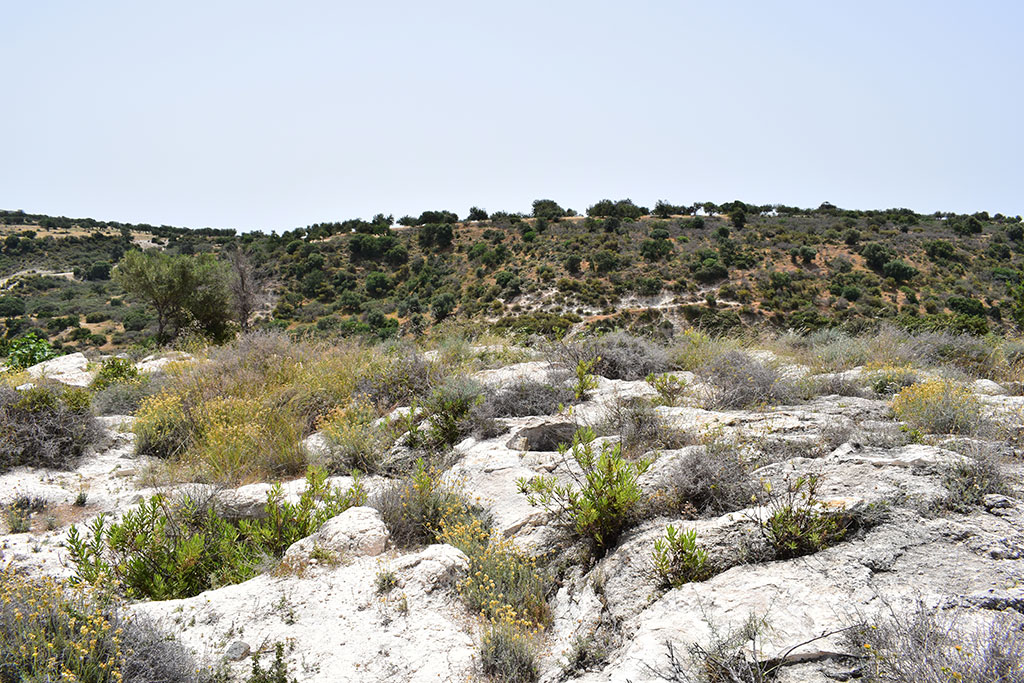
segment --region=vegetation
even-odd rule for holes
[[[173,500],[158,494],[126,513],[120,521],[108,525],[105,515],[100,515],[87,528],[84,535],[74,526],[69,533],[67,543],[78,581],[91,582],[110,576],[129,596],[162,599],[190,597],[210,588],[240,582],[255,575],[268,559],[280,558],[291,544],[313,533],[327,520],[351,506],[363,504],[366,496],[358,480],[346,491],[327,487],[324,473],[312,470],[307,474],[306,487],[297,503],[293,504],[285,500],[279,485],[268,494],[265,519],[230,521],[222,516],[215,499],[186,495]]]
[[[819,498],[817,492],[821,480],[819,475],[809,475],[786,481],[782,490],[776,490],[766,481],[764,495],[765,510],[758,519],[762,535],[771,550],[772,556],[778,559],[789,559],[820,551],[843,539],[852,523],[850,516],[842,510],[827,509]]]
[[[21,465],[67,470],[74,467],[85,452],[100,437],[100,430],[90,411],[90,397],[87,391],[70,387],[52,388],[40,385],[20,392],[0,383],[0,474]]]
[[[692,529],[687,531],[680,530],[669,524],[664,538],[655,540],[652,556],[655,571],[668,586],[676,587],[692,581],[699,581],[708,577],[712,572],[707,551],[698,546],[696,531]]]
[[[590,541],[597,555],[602,556],[616,541],[628,522],[630,515],[644,496],[636,480],[650,466],[650,461],[641,459],[630,462],[621,457],[619,444],[601,443],[600,453],[595,453],[594,445],[595,435],[591,429],[585,428],[575,433],[571,447],[561,446],[559,453],[564,459],[569,455],[582,472],[579,476],[570,469],[567,474],[572,483],[562,483],[554,476],[518,480],[518,488],[532,505],[542,505],[576,534]]]
[[[96,586],[87,585],[71,588],[49,578],[34,579],[18,574],[11,568],[0,567],[0,680],[5,682],[74,680],[84,683],[195,683],[212,679],[201,674],[190,654],[179,644],[143,618],[129,616],[123,605]]]
[[[928,433],[947,434],[976,434],[986,426],[980,403],[971,390],[947,380],[932,380],[905,388],[896,395],[892,402],[892,409],[897,418],[905,422],[911,427]]]

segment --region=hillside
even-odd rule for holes
[[[814,210],[744,204],[676,206],[659,203],[652,212],[627,200],[597,202],[583,218],[549,200],[537,200],[532,217],[475,209],[466,221],[447,211],[430,211],[394,223],[390,217],[317,224],[279,234],[123,224],[1,212],[0,311],[5,338],[12,339],[33,330],[70,349],[97,347],[104,350],[146,343],[155,333],[153,310],[112,283],[109,270],[132,248],[157,248],[169,254],[224,254],[239,247],[255,265],[268,295],[257,325],[329,337],[368,335],[382,338],[419,333],[444,320],[526,334],[560,335],[573,326],[603,330],[617,327],[666,335],[693,326],[719,333],[764,325],[802,330],[839,326],[852,330],[883,319],[908,329],[980,332],[1012,330],[1024,322],[1024,295],[1021,288],[1024,230],[1019,218],[985,213],[920,215],[904,209],[876,211],[842,210],[827,204]]]
[[[0,552],[0,672],[9,680],[217,683],[490,681],[499,682],[887,683],[1024,681],[1024,479],[1020,456],[1024,366],[1019,342],[933,332],[913,335],[888,326],[862,338],[831,330],[741,343],[687,331],[667,345],[620,333],[534,349],[498,344],[480,347],[452,337],[428,352],[406,344],[324,343],[266,331],[243,334],[230,344],[132,360],[110,356],[96,364],[77,352],[0,379],[0,503],[7,526]]]

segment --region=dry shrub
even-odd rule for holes
[[[649,340],[633,336],[623,332],[613,332],[603,336],[560,345],[555,350],[555,360],[565,367],[571,369],[578,367],[581,362],[594,362],[593,372],[608,379],[636,380],[644,379],[647,375],[664,372],[669,369],[668,355],[662,347]]]
[[[99,439],[102,431],[90,411],[88,392],[81,389],[37,386],[21,392],[0,384],[0,473],[22,465],[59,469],[71,469],[76,465],[88,447]]]
[[[727,351],[698,369],[698,376],[711,386],[711,391],[707,392],[704,398],[704,406],[710,409],[732,409],[745,408],[758,405],[769,405],[783,403],[792,400],[796,393],[793,383],[781,375],[778,370],[767,365],[746,353],[738,351]]]
[[[138,453],[172,459],[172,477],[231,484],[298,473],[305,466],[305,455],[298,442],[312,431],[318,420],[337,406],[349,404],[363,370],[372,366],[373,350],[354,344],[332,347],[293,341],[283,334],[261,332],[240,336],[233,344],[209,349],[194,362],[170,365],[161,392],[142,401],[134,427]]]
[[[711,443],[699,451],[692,452],[680,459],[670,472],[666,485],[673,508],[679,511],[691,509],[702,515],[718,515],[742,509],[750,505],[752,497],[760,490],[750,474],[751,466],[737,450],[725,444]]]
[[[897,418],[912,428],[928,433],[973,435],[981,432],[989,425],[982,412],[981,403],[973,393],[965,387],[946,380],[933,380],[904,388],[896,395],[891,404],[892,409]]]
[[[890,609],[889,615],[875,622],[863,624],[849,631],[849,647],[868,658],[868,664],[861,669],[863,683],[947,683],[951,681],[1017,683],[1024,682],[1024,624],[1019,616],[1011,612],[942,610],[927,607],[921,602],[908,613],[898,613]]]
[[[16,574],[12,568],[0,568],[0,681],[40,681],[75,680],[84,683],[187,683],[212,680],[197,667],[192,655],[168,635],[159,631],[151,621],[141,616],[129,616],[122,604],[96,588],[85,585],[74,588],[67,587],[50,578],[33,579]]]
[[[602,433],[618,436],[620,441],[622,454],[628,458],[634,458],[656,449],[673,449],[693,444],[693,440],[685,433],[668,425],[663,417],[648,400],[635,398],[631,399],[617,398],[606,407],[602,422]]]

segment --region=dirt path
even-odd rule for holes
[[[12,288],[18,278],[28,275],[49,276],[62,277],[69,280],[73,280],[74,276],[73,272],[62,272],[32,268],[16,272],[13,274],[0,279],[0,292]]]

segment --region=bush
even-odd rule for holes
[[[377,371],[371,351],[355,344],[328,347],[306,342],[295,342],[278,332],[259,332],[242,336],[229,346],[209,348],[196,362],[169,366],[161,392],[142,401],[134,427],[137,453],[172,459],[172,470],[177,476],[202,481],[235,484],[248,480],[262,480],[302,472],[306,456],[299,441],[313,430],[320,419],[336,407],[350,404],[360,380]]]
[[[869,364],[866,368],[868,385],[874,393],[880,396],[891,396],[918,382],[917,372],[908,366],[880,365]]]
[[[140,375],[134,364],[128,358],[112,357],[103,360],[101,367],[89,387],[94,391],[100,391],[112,385],[117,384],[129,383],[137,380]]]
[[[659,404],[667,406],[677,406],[681,401],[686,391],[688,385],[686,381],[672,374],[649,374],[645,379],[648,384],[658,392],[659,398]]]
[[[319,426],[332,447],[332,451],[329,463],[324,463],[331,472],[347,472],[354,469],[370,473],[378,473],[382,466],[384,457],[395,441],[395,436],[387,423],[378,422],[376,413],[371,406],[361,403],[354,403],[347,406],[336,408],[322,418]]]
[[[46,340],[41,338],[33,332],[12,341],[8,345],[6,363],[10,369],[18,370],[27,368],[60,355],[52,349],[52,345]]]
[[[506,618],[490,624],[484,632],[481,643],[481,660],[483,672],[494,680],[510,683],[532,683],[537,680],[539,674],[536,662],[536,647],[530,634],[511,619]]]
[[[566,406],[574,403],[574,393],[572,389],[561,384],[555,385],[533,380],[520,379],[488,395],[484,402],[491,408],[492,414],[496,417],[521,417],[539,415],[549,415],[557,412],[560,406]]]
[[[758,489],[750,473],[750,467],[736,451],[723,445],[713,443],[707,445],[700,451],[688,453],[670,471],[666,484],[668,503],[673,510],[681,512],[689,509],[699,514],[717,515],[742,509],[748,506]]]
[[[532,505],[540,505],[556,515],[559,522],[577,534],[589,540],[600,557],[615,543],[628,522],[631,514],[644,495],[636,481],[648,468],[651,462],[643,459],[629,462],[621,457],[619,445],[602,444],[600,453],[595,454],[593,446],[595,435],[589,428],[583,428],[574,435],[571,456],[581,471],[580,476],[569,470],[570,484],[561,484],[556,477],[537,477],[517,480],[518,489]],[[559,452],[564,459],[570,449],[562,446]]]
[[[534,559],[519,549],[512,540],[493,533],[480,518],[462,516],[452,521],[445,518],[441,520],[438,541],[452,545],[465,553],[470,562],[468,575],[459,586],[459,591],[468,608],[491,620],[497,620],[505,616],[512,616],[516,621],[532,625],[542,625],[550,622],[550,613],[546,600],[546,588],[544,579],[538,571]]]
[[[568,368],[573,369],[581,361],[595,361],[593,371],[598,375],[611,379],[640,380],[653,373],[661,373],[669,369],[668,357],[665,350],[650,341],[621,332],[613,332],[601,337],[571,344],[562,345],[556,349],[556,359]]]
[[[18,574],[11,568],[0,568],[0,680],[5,682],[74,680],[83,683],[184,683],[210,680],[208,676],[201,675],[190,653],[168,635],[160,632],[149,620],[139,616],[129,616],[123,605],[94,587],[66,588],[50,578],[31,578]]]
[[[22,392],[0,385],[0,473],[22,465],[59,469],[72,469],[87,449],[99,439],[102,430],[91,414],[87,392],[72,388],[57,389],[35,387]]]
[[[452,446],[466,435],[469,430],[466,420],[472,407],[482,399],[482,388],[477,383],[460,378],[455,378],[438,387],[425,401],[423,406],[428,416],[429,422],[427,437],[431,446],[443,448]]]
[[[895,613],[876,622],[862,624],[848,632],[848,644],[870,660],[862,669],[863,683],[914,683],[947,681],[1016,683],[1024,679],[1024,633],[1017,618],[991,610],[972,612],[941,611],[919,603],[910,613]]]
[[[698,546],[696,540],[696,530],[681,531],[669,524],[664,539],[655,540],[652,558],[656,572],[668,586],[675,587],[694,581],[701,581],[710,576],[712,572],[707,551]]]
[[[652,450],[662,448],[677,448],[686,444],[685,436],[680,432],[668,426],[650,402],[644,399],[625,399],[616,398],[606,409],[603,421],[604,427],[619,438],[622,453],[629,458],[644,454]]]
[[[789,480],[781,491],[776,491],[767,483],[765,492],[767,500],[763,501],[767,516],[758,519],[763,538],[767,541],[775,559],[789,559],[813,553],[833,545],[844,538],[853,520],[845,512],[826,509],[817,496],[817,489],[821,477],[817,475],[808,475]]]
[[[69,532],[67,543],[70,557],[76,568],[76,580],[91,582],[110,576],[131,596],[161,600],[190,597],[211,588],[243,581],[255,575],[267,558],[280,557],[291,544],[313,533],[328,519],[365,500],[365,493],[358,479],[348,491],[328,487],[324,472],[309,470],[303,494],[295,505],[286,501],[279,484],[267,495],[266,519],[230,522],[221,515],[212,497],[185,495],[175,501],[158,495],[127,512],[119,522],[107,525],[105,515],[101,515],[89,526],[84,537],[74,525]]]
[[[159,393],[163,385],[161,380],[151,375],[141,375],[136,380],[125,383],[114,383],[94,393],[92,400],[93,411],[98,415],[134,415],[144,400],[149,397]]]
[[[972,508],[981,506],[986,495],[993,494],[1008,494],[1010,488],[995,456],[975,448],[975,451],[943,472],[942,481],[948,492],[940,504],[945,508],[961,512],[969,512]]]
[[[981,403],[969,389],[946,380],[933,380],[905,388],[898,393],[893,400],[891,406],[896,417],[910,427],[928,433],[976,435],[988,425],[982,413]]]
[[[392,542],[398,547],[409,548],[436,542],[441,531],[443,521],[450,525],[456,524],[459,520],[478,515],[477,511],[468,503],[456,485],[449,485],[442,481],[440,473],[427,467],[423,459],[418,459],[413,472],[401,480],[390,484],[371,499],[370,505],[379,511],[390,533]]]
[[[792,383],[781,376],[779,372],[747,354],[739,351],[727,351],[698,369],[698,376],[713,387],[704,397],[704,406],[710,409],[732,409],[745,408],[756,405],[768,405],[782,403],[793,399],[795,391]]]

